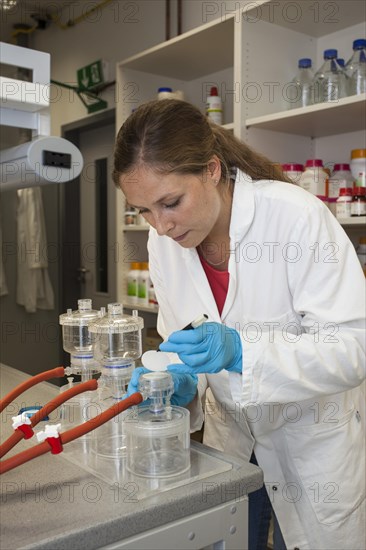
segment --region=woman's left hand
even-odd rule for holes
[[[163,342],[160,346],[161,351],[177,353],[183,364],[179,364],[169,365],[168,370],[172,372],[191,374],[204,373],[217,373],[224,369],[229,371],[242,373],[242,346],[239,334],[236,330],[229,328],[222,324],[214,322],[207,322],[194,329],[177,331],[171,334],[166,342]]]

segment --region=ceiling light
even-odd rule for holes
[[[17,1],[19,0],[0,0],[0,8],[3,10],[9,10],[13,8],[17,5]]]

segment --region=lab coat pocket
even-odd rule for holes
[[[335,422],[329,423],[323,422],[309,426],[286,426],[285,433],[290,455],[299,477],[302,498],[308,498],[319,522],[326,524],[333,524],[341,521],[351,514],[364,500],[365,472],[364,442],[359,413],[353,408]]]

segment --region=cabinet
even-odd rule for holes
[[[225,1],[216,5],[222,12],[216,20],[125,60],[117,65],[117,123],[118,129],[133,108],[155,97],[159,87],[166,86],[183,91],[186,99],[204,110],[206,97],[211,86],[217,85],[224,107],[224,124],[237,136],[276,162],[304,162],[309,158],[322,158],[326,166],[332,167],[335,162],[349,162],[351,149],[365,147],[365,95],[349,97],[333,103],[288,110],[286,90],[297,69],[298,58],[311,57],[315,68],[321,66],[324,48],[335,48],[347,59],[351,54],[353,40],[364,36],[365,7],[363,2],[350,0],[302,2],[261,0],[250,2],[233,12],[227,11]],[[127,304],[124,294],[129,261],[147,261],[146,240],[147,232],[123,229],[124,203],[120,200],[117,206],[117,239],[124,256],[118,264],[118,299]],[[365,221],[350,219],[343,224],[355,244],[366,228]]]

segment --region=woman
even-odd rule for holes
[[[137,208],[151,226],[148,245],[151,276],[159,303],[158,330],[166,341],[159,349],[178,353],[183,364],[168,367],[175,379],[175,403],[190,407],[194,430],[202,426],[201,396],[208,387],[205,420],[205,443],[241,457],[256,459],[264,472],[265,486],[284,540],[277,547],[308,549],[363,548],[364,431],[364,404],[360,386],[365,378],[364,349],[364,277],[354,249],[343,230],[328,209],[316,197],[285,180],[280,170],[219,126],[211,125],[198,109],[183,101],[165,100],[147,103],[136,110],[120,129],[116,142],[114,180],[122,189],[129,204]],[[259,512],[254,513],[250,504],[250,549],[266,547],[253,528]],[[178,330],[203,313],[209,314],[209,322],[194,330]],[[135,387],[141,370],[137,368],[130,390]],[[263,498],[256,492],[254,496],[263,507]],[[197,388],[197,373],[202,375]]]

